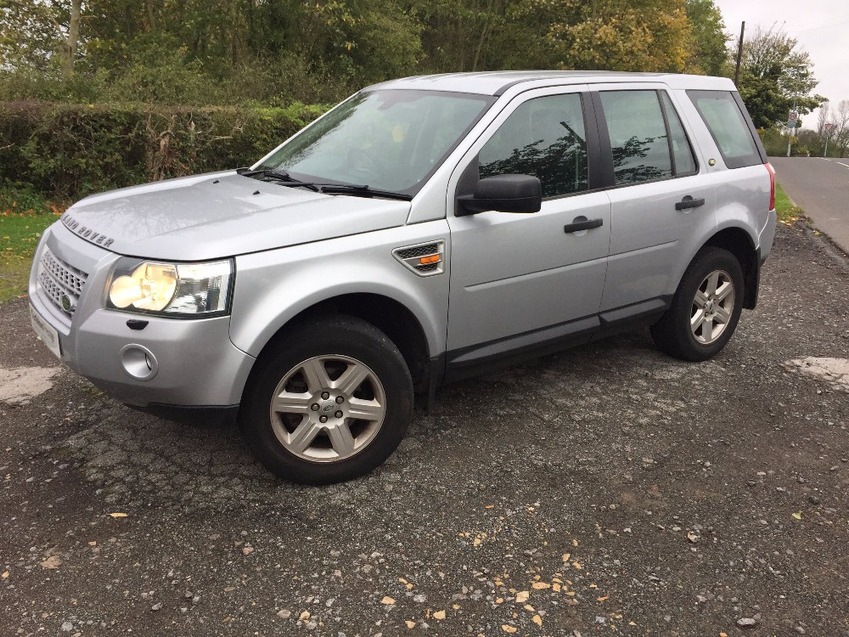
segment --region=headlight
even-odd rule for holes
[[[225,314],[228,308],[233,269],[231,260],[205,263],[178,264],[144,261],[136,259],[123,258],[118,261],[113,270],[108,289],[107,307],[131,312],[154,313],[179,316],[205,316]]]

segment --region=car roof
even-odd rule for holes
[[[632,73],[613,71],[488,71],[484,72],[459,73],[415,76],[392,80],[370,86],[369,90],[382,89],[432,90],[500,96],[514,86],[525,84],[529,88],[540,86],[598,83],[645,82],[664,83],[671,88],[713,90],[735,90],[733,83],[727,78],[692,75],[657,73]]]

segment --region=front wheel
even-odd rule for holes
[[[338,316],[299,326],[285,334],[261,356],[249,382],[240,414],[240,424],[247,443],[259,460],[272,472],[291,481],[309,484],[323,484],[348,480],[365,474],[383,462],[397,447],[404,435],[412,412],[413,389],[409,371],[401,353],[388,337],[372,325],[352,317]]]
[[[735,329],[741,313],[744,294],[744,279],[741,266],[736,257],[725,249],[709,246],[700,251],[693,260],[681,280],[669,308],[657,323],[651,327],[651,334],[657,346],[667,354],[687,361],[704,361],[714,356],[727,344]]]

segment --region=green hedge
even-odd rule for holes
[[[38,102],[0,102],[0,182],[26,183],[47,197],[63,200],[73,200],[94,192],[167,178],[242,166],[253,163],[325,110],[324,106],[295,104],[286,108],[230,107],[189,108],[130,105],[75,105]]]

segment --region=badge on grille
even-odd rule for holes
[[[63,294],[60,299],[62,308],[66,313],[70,313],[74,309],[75,305],[75,300],[68,295],[67,294]]]

